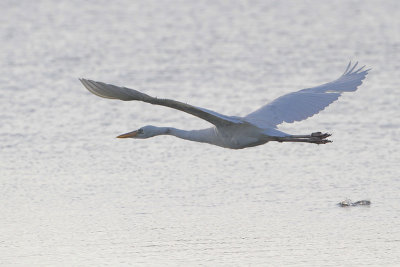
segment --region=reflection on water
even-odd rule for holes
[[[66,265],[70,266],[107,265],[318,265],[386,265],[400,263],[399,250],[399,142],[399,67],[398,2],[349,1],[295,3],[267,1],[262,2],[186,1],[124,1],[100,2],[44,1],[2,1],[0,68],[1,73],[0,104],[0,176],[1,180],[0,261],[2,265]],[[231,115],[244,115],[282,94],[334,80],[342,73],[350,58],[373,68],[359,91],[342,96],[341,100],[307,121],[283,126],[282,130],[295,134],[320,131],[332,133],[333,143],[325,146],[302,144],[272,144],[236,151],[186,141],[167,136],[146,140],[118,140],[115,136],[149,124],[187,129],[206,128],[208,123],[181,112],[142,103],[130,103],[101,99],[88,93],[77,80],[82,77],[135,88],[154,96],[171,98]],[[375,201],[369,208],[341,209],[334,205],[344,196]]]

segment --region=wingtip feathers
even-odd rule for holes
[[[372,68],[367,69],[363,69],[367,66],[365,65],[357,69],[356,68],[358,64],[358,62],[357,60],[353,66],[351,61],[350,61],[345,70],[345,71],[342,76],[344,76],[354,74],[358,74],[362,73],[367,74],[371,69]]]

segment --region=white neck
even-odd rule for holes
[[[216,144],[216,141],[217,137],[214,128],[210,128],[198,130],[192,130],[188,131],[174,128],[170,127],[159,127],[161,134],[170,135],[183,139],[192,141],[205,143]]]

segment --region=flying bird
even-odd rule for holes
[[[170,127],[158,127],[149,125],[128,133],[120,135],[117,138],[127,138],[144,139],[161,135],[170,135],[187,140],[211,144],[230,149],[239,149],[261,145],[271,141],[284,142],[301,142],[319,144],[324,144],[332,142],[326,138],[332,134],[317,132],[306,135],[292,135],[278,130],[277,126],[283,122],[290,123],[304,120],[318,113],[336,100],[345,92],[355,92],[364,79],[370,69],[364,70],[365,66],[356,69],[358,63],[352,65],[350,61],[345,71],[338,79],[322,85],[286,94],[261,107],[253,112],[243,117],[223,115],[214,111],[173,100],[153,97],[136,90],[86,79],[80,79],[83,85],[92,93],[103,98],[116,99],[127,101],[135,100],[176,109],[198,117],[211,123],[213,127],[197,130],[183,130]]]

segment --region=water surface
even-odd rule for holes
[[[120,1],[2,1],[0,23],[0,106],[0,263],[4,266],[172,265],[241,266],[245,265],[366,266],[396,265],[400,263],[399,191],[400,187],[399,155],[400,97],[400,26],[398,1],[302,1]],[[156,96],[175,99],[230,115],[244,115],[282,94],[331,81],[341,75],[350,59],[374,68],[357,92],[344,95],[341,100],[307,121],[283,126],[283,130],[295,134],[306,134],[317,131],[331,132],[333,143],[326,145],[272,143],[262,146],[236,151],[164,136],[147,140],[121,140],[113,137],[148,124],[189,129],[208,127],[207,123],[182,112],[141,103],[111,101],[90,95],[77,80],[82,77],[135,88]],[[372,200],[371,206],[340,208],[335,204],[347,198]]]

